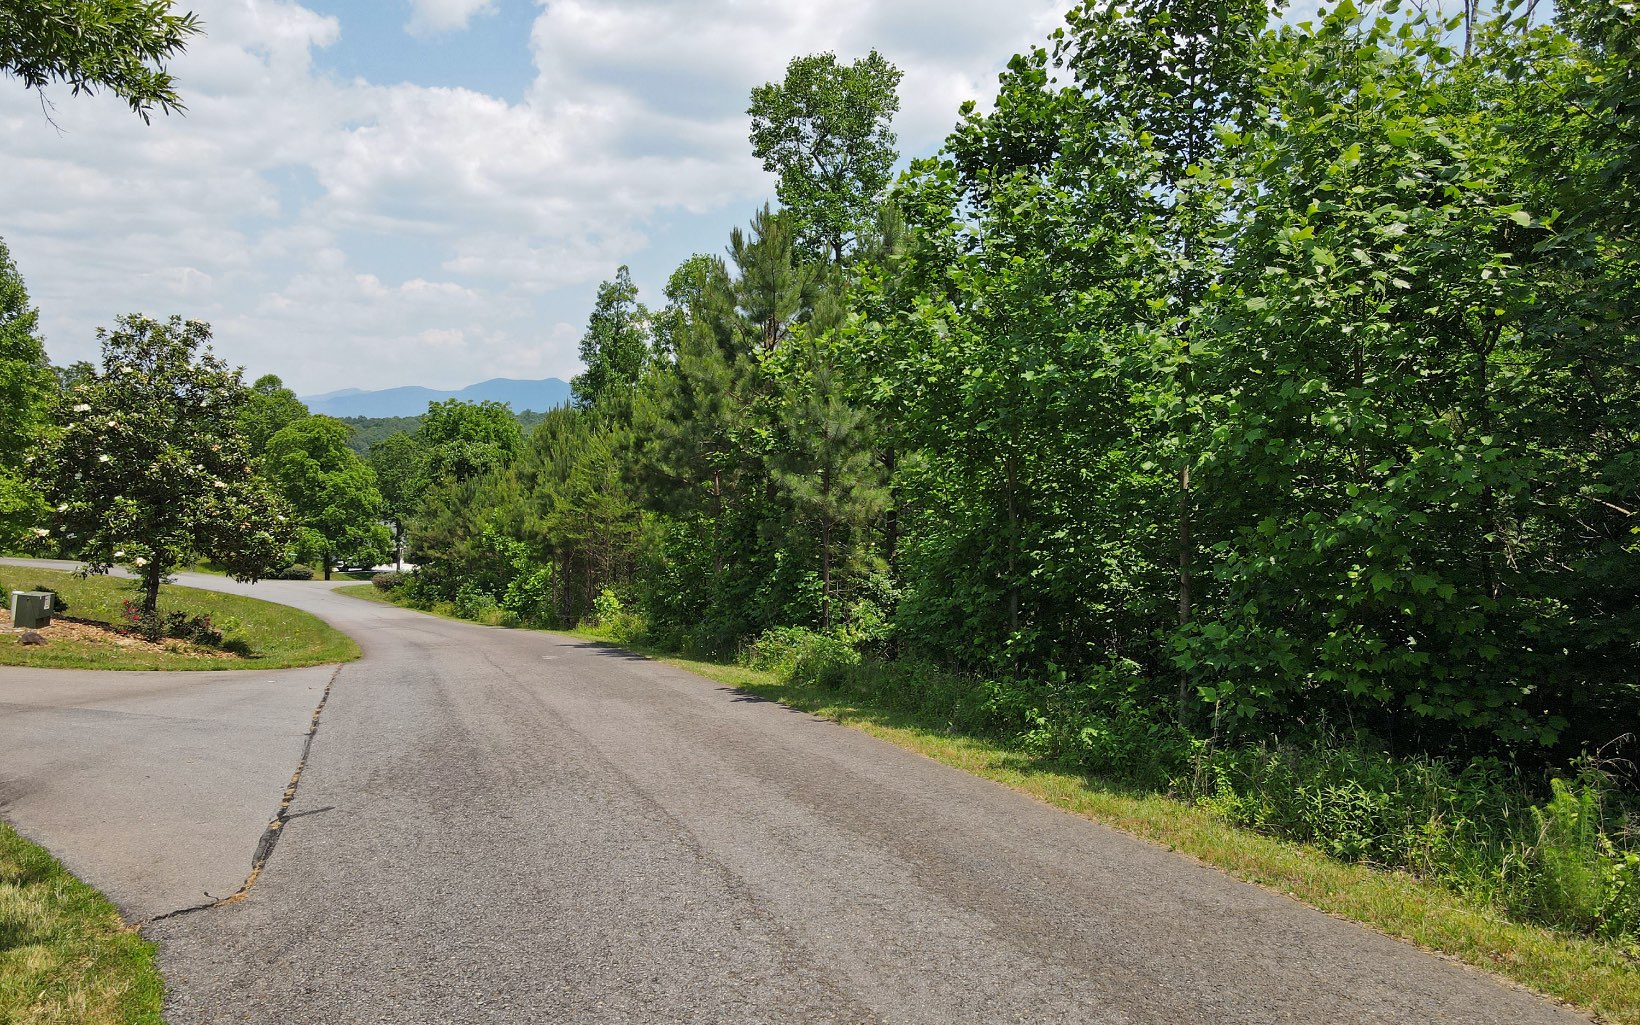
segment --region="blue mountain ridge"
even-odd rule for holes
[[[352,389],[301,398],[312,412],[337,417],[401,417],[422,415],[430,403],[453,399],[472,402],[489,400],[508,404],[516,412],[549,410],[568,403],[570,396],[570,385],[561,379],[521,380],[497,378],[455,391],[443,391],[413,386],[374,391]]]

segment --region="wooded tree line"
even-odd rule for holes
[[[804,627],[873,658],[915,660],[994,681],[993,692],[1048,720],[1133,713],[1207,737],[1260,738],[1326,724],[1369,731],[1399,747],[1438,751],[1571,751],[1609,741],[1640,723],[1640,351],[1636,328],[1637,14],[1614,0],[1572,0],[1546,19],[1528,3],[1487,16],[1344,4],[1309,24],[1283,24],[1256,1],[1080,5],[1046,44],[1011,60],[990,108],[967,105],[942,151],[894,178],[898,70],[881,57],[804,56],[750,98],[752,150],[778,178],[779,201],[730,234],[724,253],[689,257],[650,306],[623,268],[598,291],[572,407],[550,413],[526,439],[503,407],[444,404],[360,460],[338,422],[310,416],[275,377],[251,385],[200,355],[204,325],[125,318],[103,363],[49,375],[21,283],[7,259],[0,281],[0,534],[50,537],[99,562],[133,557],[98,493],[61,486],[111,452],[196,473],[218,501],[158,503],[200,510],[198,528],[152,544],[168,565],[206,544],[209,512],[232,497],[255,561],[369,562],[388,557],[388,529],[409,537],[418,595],[558,626],[583,621],[610,591],[661,645],[729,653],[778,628]],[[205,419],[135,404],[154,432],[106,415],[142,360],[184,376],[215,411]],[[206,434],[231,422],[242,435],[224,456]],[[201,428],[157,448],[154,433],[183,423]]]
[[[408,527],[427,595],[486,600],[526,619],[573,625],[607,588],[641,611],[651,640],[688,649],[729,652],[777,626],[824,631],[873,656],[930,660],[951,670],[1050,687],[1059,708],[1142,708],[1202,735],[1260,737],[1326,721],[1431,751],[1598,746],[1640,724],[1640,343],[1637,339],[1637,14],[1612,0],[1572,0],[1546,20],[1529,5],[1454,17],[1345,3],[1309,24],[1282,24],[1258,1],[1080,5],[1046,44],[1011,60],[992,107],[966,106],[944,149],[893,181],[897,70],[875,53],[853,64],[807,56],[751,97],[753,150],[779,178],[780,201],[731,233],[724,255],[691,256],[647,307],[624,268],[598,291],[572,407],[550,415],[516,452],[429,490]]]

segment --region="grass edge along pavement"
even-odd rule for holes
[[[1043,769],[1024,753],[917,721],[913,717],[853,701],[858,695],[829,692],[784,681],[773,673],[735,665],[684,658],[624,641],[617,646],[751,694],[856,729],[949,766],[992,781],[1065,811],[1122,831],[1339,918],[1467,964],[1617,1025],[1640,1025],[1640,964],[1611,945],[1505,919],[1495,911],[1409,873],[1338,861],[1319,850],[1238,827],[1191,803],[1159,792],[1142,793],[1077,774]],[[606,631],[583,629],[564,633],[585,640],[615,645]]]
[[[155,963],[155,947],[122,920],[117,910],[101,893],[72,876],[56,859],[0,821],[0,1021],[22,1025],[162,1025],[163,982]]]
[[[1495,910],[1411,874],[1337,860],[1316,849],[1232,825],[1206,809],[1160,792],[1147,792],[1034,765],[1029,755],[857,700],[861,696],[787,683],[776,674],[736,665],[685,658],[624,639],[618,645],[608,630],[583,629],[550,633],[616,646],[759,697],[845,725],[960,770],[1000,784],[1062,810],[1114,828],[1300,902],[1322,912],[1463,963],[1618,1025],[1640,1025],[1640,965],[1611,945],[1505,919]],[[368,584],[338,588],[335,593],[410,609]],[[461,620],[441,609],[430,614]]]
[[[209,615],[230,641],[244,641],[252,656],[209,657],[193,654],[117,648],[110,645],[58,640],[41,647],[23,648],[16,633],[0,633],[0,666],[131,671],[214,671],[283,669],[352,662],[362,655],[353,639],[309,613],[267,600],[169,584],[161,590],[161,614],[177,610],[192,615]],[[67,617],[113,624],[119,620],[122,600],[136,597],[135,583],[127,578],[95,575],[81,579],[70,572],[26,566],[0,565],[0,588],[28,590],[43,586],[59,592],[68,603]]]

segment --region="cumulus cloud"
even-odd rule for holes
[[[277,372],[301,392],[408,384],[459,386],[490,376],[569,376],[577,370],[576,343],[598,282],[629,262],[651,293],[690,251],[720,251],[730,229],[773,193],[772,183],[750,154],[744,110],[751,87],[779,77],[791,56],[832,48],[847,60],[875,47],[906,70],[899,135],[907,153],[930,153],[949,129],[962,100],[989,97],[1008,55],[1043,38],[1058,17],[1059,2],[966,0],[559,0],[539,7],[527,45],[537,73],[526,94],[509,100],[473,90],[343,78],[324,70],[323,51],[343,40],[349,25],[289,0],[191,0],[210,32],[174,65],[190,112],[145,126],[113,98],[53,95],[55,128],[33,95],[0,80],[0,194],[9,197],[0,225],[41,309],[49,350],[58,362],[94,356],[94,330],[126,312],[179,313],[213,321],[219,350],[254,373]],[[490,5],[473,0],[415,0],[412,30],[456,29]]]
[[[406,29],[413,35],[426,36],[465,28],[477,13],[494,11],[493,0],[411,0],[412,15]]]

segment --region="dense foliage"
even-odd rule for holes
[[[778,177],[782,208],[759,210],[719,254],[690,256],[648,306],[624,266],[598,290],[572,406],[545,414],[526,438],[505,406],[445,402],[350,462],[343,425],[306,415],[272,378],[249,399],[262,470],[282,482],[292,506],[346,491],[361,503],[333,519],[326,499],[302,516],[315,538],[392,522],[417,571],[382,580],[394,598],[490,622],[604,626],[663,647],[735,655],[811,685],[841,687],[1079,768],[1177,787],[1237,821],[1320,844],[1337,854],[1437,875],[1536,920],[1613,937],[1640,935],[1640,839],[1629,817],[1633,783],[1586,758],[1629,753],[1640,712],[1640,222],[1640,15],[1627,0],[1579,0],[1458,15],[1345,1],[1306,24],[1283,23],[1258,0],[1079,4],[1045,46],[1013,57],[990,106],[966,105],[944,148],[891,182],[899,71],[876,54],[848,66],[829,53],[800,59],[751,97],[752,149]]]
[[[39,496],[26,479],[23,463],[25,454],[44,427],[48,403],[54,391],[54,383],[38,331],[38,312],[31,304],[26,288],[5,244],[0,239],[0,409],[5,412],[0,418],[0,551],[17,543],[38,520],[42,510]]]
[[[154,107],[165,113],[185,109],[164,62],[182,52],[189,40],[203,29],[193,13],[175,13],[169,0],[8,0],[0,5],[0,70],[17,77],[26,88],[41,90],[54,83],[67,84],[75,95],[105,89],[117,96],[147,122]]]
[[[264,472],[291,508],[296,529],[294,553],[301,562],[321,564],[327,580],[337,564],[371,567],[389,558],[392,552],[391,534],[380,521],[384,506],[371,467],[347,445],[349,429],[339,421],[325,416],[309,416],[290,423],[268,439],[263,457]]]
[[[237,579],[254,580],[280,559],[292,531],[283,506],[253,469],[251,452],[238,424],[249,393],[241,378],[208,349],[209,326],[175,317],[163,322],[135,315],[122,318],[114,331],[101,331],[102,364],[61,398],[56,426],[31,461],[51,509],[50,524],[37,532],[86,561],[94,571],[121,563],[131,568],[143,585],[142,616],[155,618],[160,585],[174,568],[202,557],[216,561]]]
[[[1457,17],[1346,2],[1308,24],[1282,24],[1258,1],[1079,5],[1047,45],[1012,59],[991,107],[966,106],[943,151],[888,185],[897,71],[877,56],[849,67],[819,54],[752,95],[752,139],[787,204],[733,231],[724,256],[694,255],[668,281],[662,306],[647,309],[624,271],[599,291],[574,408],[549,415],[518,454],[429,494],[407,527],[420,570],[399,593],[481,618],[573,626],[616,608],[654,644],[764,661],[807,682],[853,686],[1089,769],[1191,788],[1229,817],[1331,845],[1344,855],[1423,870],[1412,834],[1464,809],[1417,805],[1355,847],[1347,827],[1309,825],[1279,790],[1315,795],[1378,757],[1387,767],[1362,806],[1391,798],[1398,772],[1481,782],[1474,815],[1514,816],[1505,830],[1452,841],[1480,880],[1543,858],[1524,810],[1538,800],[1544,838],[1591,793],[1614,795],[1567,855],[1593,880],[1583,899],[1513,896],[1503,903],[1542,920],[1615,935],[1637,927],[1629,907],[1634,838],[1623,829],[1624,783],[1548,783],[1582,752],[1619,752],[1640,719],[1640,333],[1637,322],[1635,11],[1607,0],[1573,0],[1546,22],[1525,8]],[[1378,752],[1347,764],[1326,761],[1338,750]],[[1510,764],[1507,787],[1486,772]]]

